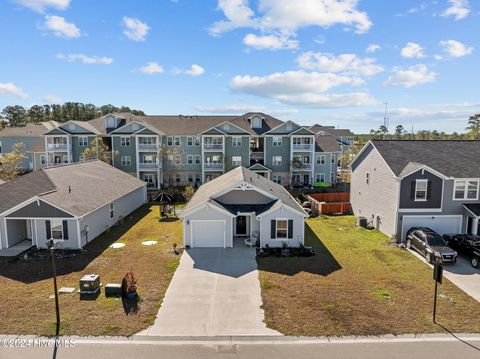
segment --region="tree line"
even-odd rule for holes
[[[0,129],[6,126],[19,127],[24,126],[28,123],[35,123],[53,120],[59,122],[66,122],[71,120],[80,121],[86,121],[114,112],[129,112],[138,115],[146,115],[143,111],[132,109],[126,106],[117,107],[110,104],[98,107],[92,104],[87,104],[75,102],[67,102],[61,105],[58,104],[34,105],[28,108],[19,105],[7,106],[0,112]]]

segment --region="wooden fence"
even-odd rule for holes
[[[342,215],[351,213],[351,205],[349,201],[350,197],[349,193],[322,193],[320,194],[312,194],[307,196],[309,203],[310,201],[311,208],[314,213],[331,215],[332,214]]]
[[[321,202],[333,203],[338,202],[349,202],[350,200],[350,193],[341,192],[339,193],[324,193],[310,194],[309,196],[313,198],[315,200]]]

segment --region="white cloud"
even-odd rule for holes
[[[466,45],[460,42],[453,40],[444,40],[439,43],[445,53],[452,57],[462,57],[468,55],[472,53],[474,49],[473,47],[466,46]]]
[[[18,87],[13,83],[0,83],[0,96],[8,96],[20,98],[28,98],[28,96],[22,89]]]
[[[347,74],[351,74],[363,76],[371,76],[384,71],[383,67],[375,63],[377,59],[371,58],[360,58],[353,54],[343,54],[336,56],[328,53],[314,52],[310,51],[302,54],[297,58],[297,62],[301,68],[310,70],[330,72],[338,72]]]
[[[278,97],[278,100],[284,104],[302,106],[313,108],[334,108],[374,105],[379,102],[378,101],[365,92],[351,92],[349,93],[321,94],[312,93],[297,95],[283,95]]]
[[[146,37],[148,34],[150,28],[147,23],[142,22],[137,18],[123,17],[123,23],[124,29],[123,34],[128,38],[135,41],[145,41]]]
[[[373,53],[381,49],[381,46],[377,44],[369,44],[369,45],[366,49],[365,51],[368,53]]]
[[[393,74],[384,82],[384,86],[393,87],[402,87],[409,88],[417,85],[429,83],[434,82],[436,78],[437,74],[434,72],[429,70],[427,66],[422,64],[411,66],[405,69],[404,68],[396,67],[393,68]]]
[[[61,54],[57,54],[57,58],[61,60],[64,60],[68,62],[74,62],[79,61],[85,64],[96,64],[109,65],[113,63],[113,59],[108,57],[102,56],[89,56],[82,54],[67,54],[69,55]]]
[[[254,34],[248,34],[243,38],[243,43],[248,46],[250,46],[258,50],[265,50],[294,49],[298,48],[298,41],[290,39],[288,36],[264,35],[259,36]]]
[[[51,104],[62,104],[63,102],[62,98],[58,97],[60,96],[52,95],[46,95],[42,98],[46,103]]]
[[[290,116],[298,113],[299,111],[299,110],[292,108],[290,109],[280,109],[268,111],[268,112],[274,116]]]
[[[23,6],[31,9],[38,12],[44,12],[48,8],[53,8],[57,10],[64,10],[68,8],[70,4],[70,0],[15,0],[15,2]]]
[[[234,114],[252,112],[260,112],[265,111],[266,107],[262,106],[246,104],[228,104],[224,105],[200,106],[195,107],[195,109],[201,112],[209,113],[228,114]]]
[[[164,70],[162,66],[155,62],[148,62],[147,65],[144,66],[139,68],[138,71],[145,74],[160,74],[164,72]]]
[[[410,42],[408,42],[406,46],[401,50],[401,56],[405,58],[421,58],[425,57],[424,50],[422,46],[416,43]]]
[[[44,29],[52,31],[55,36],[69,39],[73,38],[77,38],[81,36],[81,32],[79,28],[75,24],[67,22],[63,17],[52,15],[45,15],[45,21],[42,27]]]
[[[238,28],[255,28],[267,31],[279,31],[284,34],[292,34],[301,28],[311,26],[318,26],[326,28],[338,24],[354,27],[357,33],[366,33],[372,25],[366,12],[359,11],[357,8],[358,0],[306,0],[295,2],[288,0],[259,0],[257,14],[250,8],[247,0],[218,0],[218,8],[223,11],[226,19],[214,23],[210,29],[211,35],[217,35]]]
[[[195,64],[193,64],[188,70],[184,70],[174,69],[174,73],[177,74],[182,74],[196,77],[199,76],[203,75],[205,73],[205,69],[199,65]]]
[[[446,17],[452,16],[456,21],[463,19],[468,16],[470,12],[469,1],[467,0],[449,0],[450,5],[441,15],[441,16]]]

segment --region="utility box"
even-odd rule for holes
[[[108,297],[115,297],[122,296],[122,285],[119,283],[109,283],[105,285],[105,296]]]
[[[92,294],[97,293],[100,289],[100,279],[99,275],[93,274],[83,276],[80,280],[80,293],[83,294]]]

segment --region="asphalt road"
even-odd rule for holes
[[[295,358],[363,359],[404,359],[420,358],[425,359],[450,359],[454,358],[471,359],[480,359],[480,337],[463,338],[470,343],[463,342],[450,337],[439,338],[403,340],[396,339],[380,340],[358,340],[340,339],[331,341],[323,340],[285,340],[281,341],[269,340],[211,341],[164,341],[148,340],[136,341],[122,340],[116,341],[108,340],[103,342],[97,340],[77,342],[74,348],[59,348],[55,357],[53,348],[18,348],[0,349],[0,359],[34,358],[36,359],[51,358],[71,359],[76,358],[112,358],[121,359],[134,358],[138,359],[147,358],[201,359],[220,358],[243,358],[247,359],[256,358]]]

